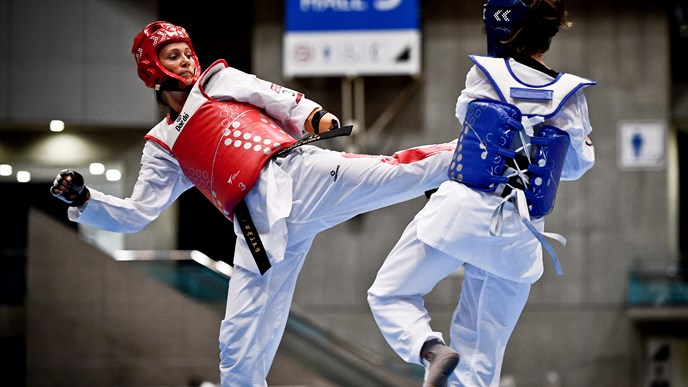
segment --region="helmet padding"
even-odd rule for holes
[[[157,90],[165,89],[170,90],[183,90],[188,87],[184,78],[171,72],[165,68],[159,60],[158,55],[159,48],[166,44],[174,42],[183,42],[187,44],[191,50],[192,56],[196,69],[193,80],[193,84],[197,81],[200,75],[200,65],[191,41],[188,34],[184,28],[165,21],[157,21],[147,25],[135,38],[133,43],[132,50],[136,61],[139,78],[143,80],[147,87],[155,88]]]

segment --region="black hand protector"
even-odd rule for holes
[[[319,130],[320,122],[323,116],[328,113],[328,112],[323,109],[320,110],[315,112],[311,120],[311,124],[313,128],[314,132],[314,134],[319,134],[320,132]]]
[[[52,195],[74,207],[80,206],[84,204],[88,195],[88,188],[86,188],[83,177],[80,173],[67,169],[60,172],[54,181],[50,191]],[[61,194],[55,193],[55,189],[62,189],[62,186],[67,176],[71,176],[71,183],[66,191]]]

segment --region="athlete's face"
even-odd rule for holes
[[[169,43],[160,48],[158,55],[158,58],[161,64],[169,71],[185,79],[187,86],[192,84],[194,75],[197,69],[192,56],[192,52],[187,43],[181,42],[172,42],[174,43]]]

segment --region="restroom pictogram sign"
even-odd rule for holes
[[[621,121],[618,126],[618,164],[621,169],[659,169],[665,167],[666,157],[667,123],[663,120],[638,120],[632,121]]]

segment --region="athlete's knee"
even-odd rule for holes
[[[376,299],[379,298],[374,289],[374,287],[370,287],[367,292],[367,299],[368,303],[372,305],[372,304],[376,303]]]
[[[374,284],[367,290],[367,299],[368,303],[371,308],[375,308],[377,306],[384,304],[384,299],[387,298],[381,290]]]
[[[389,291],[385,291],[385,290],[375,286],[372,286],[368,291],[367,296],[367,300],[370,307],[373,311],[377,309],[381,309],[391,305],[398,305],[399,301],[399,296]]]

